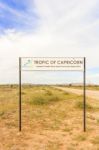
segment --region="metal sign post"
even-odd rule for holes
[[[21,75],[22,71],[83,71],[83,129],[85,133],[86,131],[86,58],[84,57],[58,57],[60,58],[56,57],[45,57],[47,58],[39,57],[23,57],[21,58],[20,56],[19,61],[19,131],[21,131],[22,127],[22,96],[21,89],[22,91],[21,79]]]
[[[22,108],[21,107],[22,102],[20,101],[22,100],[21,95],[21,58],[19,58],[19,131],[21,131],[22,122],[20,121],[22,120],[21,117],[21,112]]]
[[[83,119],[84,125],[84,133],[86,130],[86,58],[84,56],[84,69],[83,73],[84,73],[83,77],[84,79],[83,88],[83,93],[84,91],[83,96],[83,104],[84,116],[83,114],[84,118],[84,121]]]

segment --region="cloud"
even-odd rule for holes
[[[5,0],[3,1],[1,0],[0,5],[0,28],[1,28],[0,32],[3,33],[5,33],[1,31],[3,30],[4,31],[8,29],[13,30],[13,29],[17,31],[17,32],[20,31],[20,32],[25,31],[25,32],[27,31],[31,31],[31,30],[33,31],[37,24],[38,17],[35,11],[35,9],[31,9],[30,5],[29,4],[29,0],[26,4],[27,0],[25,1],[22,0],[21,2],[18,0],[17,1],[11,0],[5,1]]]
[[[98,0],[85,0],[81,1],[77,0],[70,0],[72,1],[62,0],[35,0],[34,1],[30,0],[28,4],[28,11],[23,9],[15,9],[10,5],[4,3],[0,3],[0,7],[3,11],[6,9],[9,13],[13,14],[12,21],[14,16],[16,21],[17,21],[17,25],[11,26],[11,28],[5,26],[3,29],[4,24],[0,24],[0,27],[2,27],[5,34],[1,34],[0,41],[0,55],[2,59],[1,61],[2,65],[2,69],[0,72],[3,77],[1,80],[5,81],[2,71],[6,74],[6,71],[12,74],[10,80],[11,82],[14,77],[13,73],[15,73],[18,68],[18,57],[21,56],[54,56],[81,57],[85,56],[87,59],[87,69],[89,70],[93,68],[98,68],[99,64],[98,56],[99,42],[99,21],[97,5],[99,4]],[[5,17],[5,12],[1,11],[0,16],[4,15]],[[31,32],[27,32],[24,28],[24,25],[28,31],[31,29]],[[94,76],[91,80],[95,81],[96,77]],[[19,26],[21,30],[17,30],[17,26]],[[17,81],[16,77],[14,81]],[[32,76],[31,79],[32,81]]]

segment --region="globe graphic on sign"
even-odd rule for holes
[[[31,59],[28,59],[26,63],[25,61],[24,67],[31,67],[32,66],[32,62]]]

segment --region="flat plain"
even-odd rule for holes
[[[87,130],[84,134],[83,129],[83,99],[82,95],[78,95],[50,86],[40,86],[24,85],[22,88],[22,132],[18,132],[19,111],[18,107],[19,101],[18,102],[19,93],[17,85],[6,85],[4,86],[0,86],[0,150],[99,150],[99,101],[93,98],[87,98]],[[95,90],[95,87],[91,87],[90,90]]]

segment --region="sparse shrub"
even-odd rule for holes
[[[70,127],[66,127],[62,130],[65,132],[71,132],[72,129]]]
[[[46,94],[49,96],[53,95],[53,93],[51,91],[47,90],[46,89]]]
[[[1,111],[0,114],[1,117],[5,114],[4,111]]]
[[[20,94],[24,95],[27,93],[23,92]]]
[[[99,136],[96,136],[93,140],[92,138],[92,143],[97,145],[98,144],[99,146]]]
[[[32,104],[37,105],[44,105],[51,104],[51,103],[59,101],[59,98],[56,96],[40,96],[33,98],[33,100],[29,102]]]
[[[99,124],[99,119],[97,119],[97,123]]]
[[[59,97],[55,96],[51,96],[53,97],[49,97],[50,102],[58,102],[60,100]]]
[[[63,92],[64,95],[69,95],[69,93],[67,92]]]
[[[83,102],[81,101],[77,101],[76,106],[76,108],[83,109],[84,107]],[[88,110],[92,110],[93,108],[91,105],[87,103],[86,106],[86,107]]]
[[[48,99],[46,99],[42,97],[37,97],[33,100],[33,104],[36,105],[41,105],[48,104],[49,103]]]
[[[82,135],[84,134],[77,136],[75,139],[75,140],[80,141],[85,141],[87,137],[85,136],[87,135]]]

